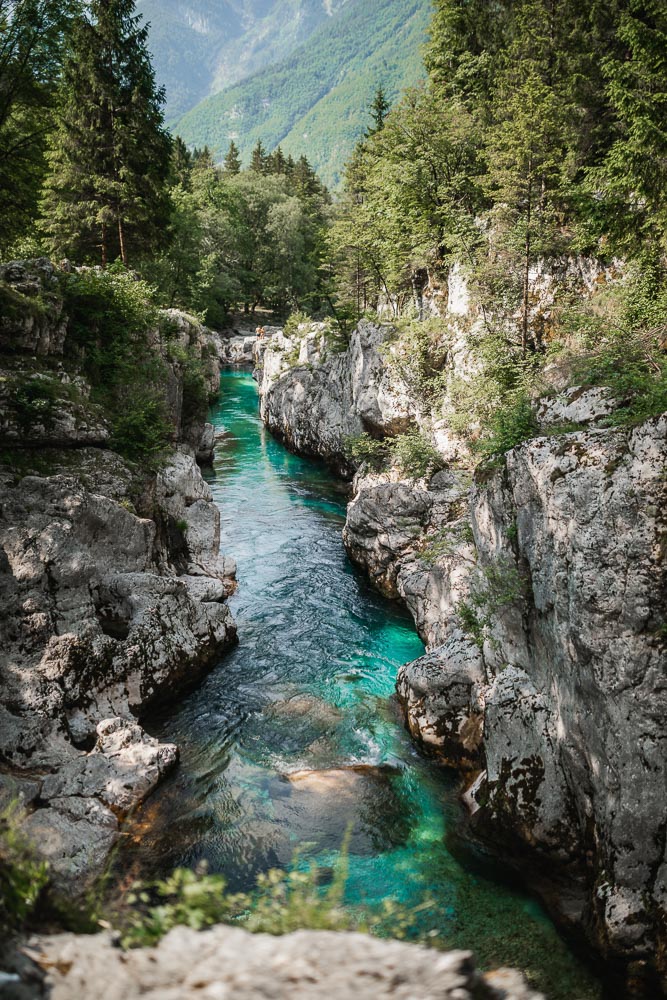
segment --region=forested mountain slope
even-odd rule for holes
[[[297,156],[304,152],[327,185],[337,185],[342,167],[368,123],[367,109],[376,87],[381,84],[391,100],[422,77],[421,51],[431,10],[430,0],[380,0],[372,5],[352,0],[333,18],[326,20],[305,43],[276,65],[270,66],[246,80],[202,102],[179,121],[176,130],[189,145],[208,144],[219,159],[233,138],[246,161],[259,138],[269,150],[281,143],[285,152]]]
[[[355,0],[190,0],[186,3],[175,0],[138,0],[137,9],[150,23],[150,45],[158,78],[166,88],[168,120],[175,120],[201,100],[286,57],[324,22],[336,16],[341,9]]]

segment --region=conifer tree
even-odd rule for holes
[[[391,106],[386,97],[383,87],[381,85],[376,88],[374,97],[369,109],[373,124],[366,132],[366,138],[370,138],[373,135],[382,130]]]
[[[251,169],[258,174],[265,174],[267,170],[268,157],[264,146],[260,138],[253,150],[251,160]]]
[[[228,175],[234,176],[240,173],[242,166],[240,155],[238,148],[233,140],[231,140],[228,151],[223,162],[224,171]]]
[[[168,205],[166,186],[169,173],[171,141],[164,127],[162,108],[164,93],[157,88],[147,46],[147,28],[136,14],[134,0],[91,0],[87,13],[77,19],[60,94],[60,118],[49,152],[50,171],[43,203],[44,225],[55,252],[72,254],[83,259],[100,259],[103,266],[118,257],[125,263],[152,252],[167,221]]]
[[[37,213],[40,189],[46,169],[45,153],[46,139],[52,126],[52,102],[62,67],[63,46],[76,5],[75,0],[0,0],[0,246],[6,246],[10,240],[23,234],[32,223]]]
[[[664,253],[667,234],[667,208],[665,203],[667,191],[667,9],[661,0],[629,0],[618,21],[617,34],[620,44],[618,53],[603,60],[603,69],[607,82],[607,94],[615,117],[610,147],[600,168],[591,172],[591,180],[598,195],[602,193],[607,224],[624,250],[657,248],[661,244]]]

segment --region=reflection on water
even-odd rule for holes
[[[526,968],[552,997],[598,997],[594,981],[570,953],[536,903],[516,889],[485,875],[474,854],[453,857],[446,836],[462,822],[454,780],[418,754],[399,721],[393,696],[397,666],[422,654],[423,647],[405,611],[376,594],[346,559],[340,536],[345,514],[346,490],[322,467],[289,454],[265,432],[258,418],[256,388],[248,374],[224,373],[221,401],[212,418],[230,432],[219,448],[210,484],[222,515],[222,549],[239,561],[239,590],[231,602],[241,641],[197,691],[147,728],[181,746],[181,766],[132,821],[121,862],[124,867],[146,878],[206,860],[210,870],[224,872],[232,889],[251,889],[260,871],[289,865],[296,852],[326,868],[334,864],[347,829],[351,828],[347,904],[371,911],[387,898],[412,906],[431,895],[438,903],[415,918],[415,932],[435,928],[454,946],[472,948],[487,965],[512,964]]]

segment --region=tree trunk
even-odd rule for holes
[[[125,241],[125,237],[123,221],[119,210],[118,215],[118,225],[119,243],[121,259],[124,265],[127,267],[128,263]]]
[[[102,255],[102,267],[106,269],[108,262],[107,230],[106,222],[105,224],[103,221],[102,226],[101,251]]]
[[[532,180],[529,180],[528,187],[525,250],[523,293],[522,341],[522,354],[524,358],[526,357],[528,342],[529,312],[530,262],[531,249],[532,199]]]

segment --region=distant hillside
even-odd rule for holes
[[[190,145],[208,144],[220,158],[233,138],[246,159],[259,138],[269,150],[280,144],[286,153],[305,153],[329,186],[338,184],[342,165],[368,123],[367,108],[379,83],[393,100],[402,89],[417,82],[422,76],[421,51],[432,9],[430,0],[350,0],[338,10],[337,16],[325,20],[304,43],[282,61],[208,99],[183,116],[175,129]]]
[[[203,99],[287,57],[321,25],[334,19],[346,4],[362,0],[137,0],[137,10],[150,24],[150,45],[158,80],[167,90],[167,120],[173,122]]]

